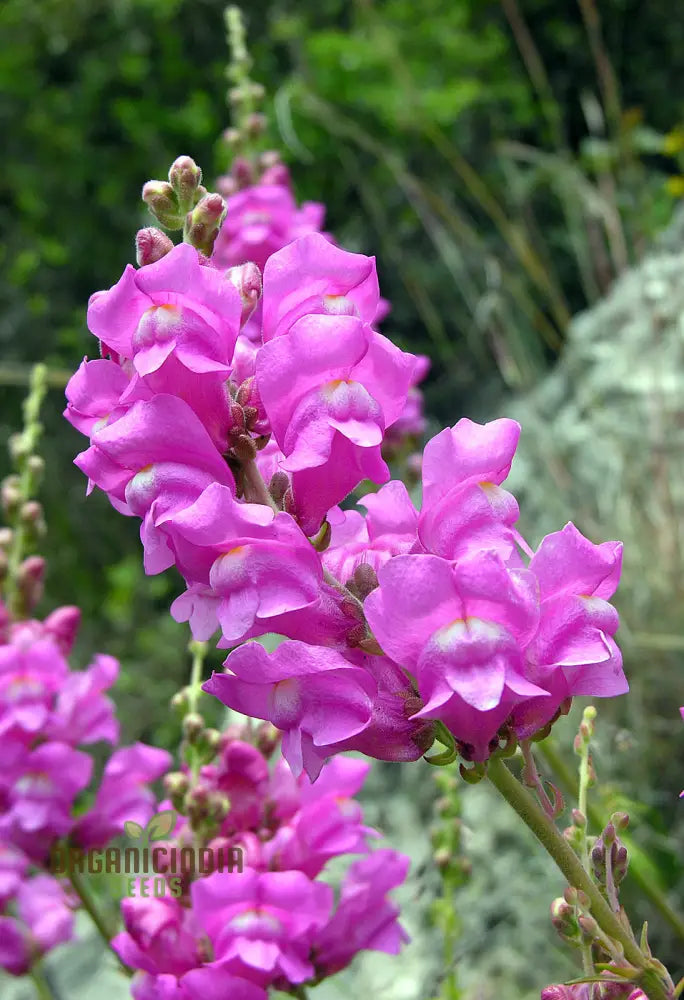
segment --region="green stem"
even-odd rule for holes
[[[120,969],[126,976],[131,977],[134,973],[122,961],[111,945],[111,940],[114,935],[107,926],[103,917],[99,912],[86,882],[78,871],[69,869],[69,880],[84,909],[90,917],[102,940],[115,957]]]
[[[269,506],[273,511],[277,513],[279,509],[269,491],[254,460],[243,463],[242,468],[243,478],[245,490],[245,500]]]
[[[56,996],[45,973],[41,961],[36,961],[30,969],[30,977],[33,983],[38,1000],[56,1000]]]
[[[630,881],[636,883],[641,891],[658,911],[677,936],[684,942],[684,918],[670,906],[661,890],[647,873],[632,858],[630,862],[629,877]],[[539,750],[557,779],[571,797],[578,798],[578,782],[571,769],[556,748],[552,739],[548,739],[537,745]],[[588,803],[586,816],[595,829],[603,829],[607,821],[595,805]]]
[[[591,913],[605,934],[620,945],[628,962],[639,970],[638,983],[652,1000],[672,1000],[672,991],[637,945],[631,933],[613,912],[586,871],[575,853],[556,826],[545,814],[534,798],[513,775],[501,758],[490,758],[487,769],[487,776],[502,796],[526,824],[552,858],[566,879],[569,885],[585,893],[590,902]]]

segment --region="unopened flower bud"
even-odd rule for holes
[[[190,820],[192,825],[202,820],[206,818],[209,812],[211,794],[208,788],[204,785],[200,784],[189,790],[184,797],[181,810]]]
[[[19,588],[21,592],[25,609],[31,611],[39,602],[42,596],[46,564],[44,558],[37,556],[31,556],[24,560],[19,568],[18,577]]]
[[[185,796],[189,788],[189,777],[183,772],[178,771],[168,773],[163,780],[163,786],[172,803],[173,807],[179,812],[183,809]]]
[[[290,483],[288,475],[284,472],[278,471],[271,478],[268,489],[270,494],[276,503],[280,504],[283,500],[286,492],[289,488]]]
[[[283,509],[288,513],[295,515],[296,513],[296,502],[294,497],[294,493],[291,487],[288,487],[283,497]]]
[[[277,163],[264,171],[260,182],[263,184],[274,185],[289,188],[290,184],[290,176],[288,168],[283,163]]]
[[[230,800],[228,796],[220,792],[213,792],[210,796],[208,804],[208,817],[219,825],[227,815],[230,810]]]
[[[578,808],[573,809],[571,814],[574,825],[579,828],[582,829],[586,828],[587,824],[587,819],[585,815]]]
[[[27,460],[27,467],[35,485],[39,484],[44,473],[45,467],[44,459],[40,456],[35,454],[29,456]]]
[[[208,750],[214,754],[218,752],[220,746],[222,733],[220,731],[214,728],[206,728],[202,734],[202,739]]]
[[[265,722],[257,728],[255,746],[265,758],[269,758],[278,746],[280,742],[282,734],[277,728],[270,723]]]
[[[191,745],[196,742],[200,736],[204,728],[205,724],[203,717],[197,712],[191,712],[185,716],[182,726],[184,736]]]
[[[243,407],[250,404],[255,386],[255,381],[254,376],[250,376],[245,381],[241,383],[237,390],[236,397],[236,401]]]
[[[22,504],[19,513],[20,519],[26,524],[37,526],[42,522],[44,525],[43,516],[43,510],[42,505],[37,501],[31,500]]]
[[[191,211],[187,214],[184,225],[184,241],[189,243],[206,256],[210,257],[216,237],[220,228],[225,212],[225,202],[219,193],[213,193],[204,195]]]
[[[54,639],[63,653],[68,654],[74,645],[80,624],[81,618],[81,610],[75,606],[63,606],[50,613],[44,621],[44,627]]]
[[[233,178],[228,175],[223,175],[216,180],[215,185],[217,191],[226,199],[227,199],[234,195],[238,190],[237,185]]]
[[[152,180],[143,185],[142,198],[147,205],[151,213],[164,228],[171,230],[182,229],[186,213],[180,207],[173,187],[168,182]]]
[[[258,265],[252,262],[246,263],[230,268],[226,271],[226,276],[239,291],[243,307],[241,318],[241,324],[247,320],[253,311],[262,293],[262,275]]]
[[[627,829],[629,824],[629,814],[625,812],[614,812],[610,818],[610,822],[613,824],[617,831],[623,831]]]
[[[175,693],[171,699],[170,706],[173,710],[184,715],[186,713],[188,706],[188,696],[187,689],[183,689]]]
[[[232,446],[232,450],[236,457],[242,462],[247,462],[252,460],[256,457],[257,449],[253,440],[248,434],[241,434]]]
[[[255,138],[263,134],[267,124],[266,116],[260,113],[255,112],[248,116],[245,124],[247,132],[250,137]]]
[[[596,920],[590,915],[586,913],[581,913],[576,919],[585,940],[590,943],[596,940],[600,935],[600,929]]]
[[[176,196],[181,210],[187,212],[193,207],[197,200],[195,196],[201,184],[202,178],[202,170],[190,156],[179,156],[170,167],[168,176],[170,184]]]
[[[230,405],[230,414],[232,423],[231,430],[231,434],[241,435],[244,431],[245,425],[245,420],[243,408],[239,403],[234,403]]]
[[[138,231],[135,238],[136,252],[136,263],[141,267],[154,263],[168,254],[174,247],[172,240],[160,230],[154,227],[147,227]]]
[[[377,588],[379,584],[376,572],[368,563],[361,563],[356,568],[353,575],[356,590],[363,601],[371,592]]]
[[[263,171],[281,164],[281,157],[279,151],[275,150],[268,150],[261,153],[259,157],[259,164]]]
[[[244,740],[245,736],[245,728],[236,723],[230,725],[221,733],[219,745],[219,751],[223,751],[234,742]]]
[[[222,136],[223,141],[231,148],[237,148],[242,142],[243,137],[239,129],[233,127],[229,127],[223,131]]]
[[[561,937],[570,943],[577,944],[579,937],[579,930],[575,908],[560,896],[552,902],[550,912],[552,925]]]
[[[446,847],[441,847],[436,850],[434,854],[434,860],[437,867],[441,869],[445,869],[448,868],[451,860],[451,851]]]
[[[13,530],[8,527],[0,527],[0,549],[7,551],[11,547],[14,536]]]
[[[4,511],[8,514],[13,514],[21,501],[21,492],[20,483],[18,477],[11,475],[4,479],[0,488],[0,495]]]

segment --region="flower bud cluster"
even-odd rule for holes
[[[167,889],[151,898],[142,891],[122,902],[124,929],[111,943],[123,962],[137,972],[132,985],[136,1000],[162,1000],[171,995],[187,1000],[202,1000],[208,991],[240,1000],[264,1000],[270,987],[292,993],[303,983],[314,985],[347,965],[360,950],[372,949],[395,954],[408,938],[398,921],[398,908],[387,895],[406,878],[408,859],[385,847],[370,852],[369,839],[380,835],[364,825],[362,811],[353,798],[363,784],[369,764],[340,758],[326,765],[314,787],[304,774],[296,780],[282,758],[270,766],[269,759],[278,747],[279,737],[271,726],[234,725],[220,734],[214,752],[207,752],[195,778],[187,767],[167,774],[163,781],[170,800],[159,804],[161,811],[172,807],[180,813],[161,848],[156,883],[163,881]],[[324,870],[333,859],[354,854],[362,856],[347,869],[336,904]],[[204,857],[209,851],[216,864],[179,870],[164,860],[191,846]],[[202,718],[186,716],[186,737],[202,738]]]

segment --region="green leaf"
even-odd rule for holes
[[[161,812],[153,816],[150,820],[147,826],[148,837],[149,841],[161,840],[168,836],[175,824],[176,820],[176,814],[175,810],[170,809]]]
[[[124,824],[124,829],[127,836],[132,839],[140,839],[144,831],[142,827],[137,823],[133,821],[126,821]]]

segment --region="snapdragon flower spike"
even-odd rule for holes
[[[181,243],[156,262],[137,269],[128,264],[119,282],[107,291],[95,293],[90,300],[88,310],[88,328],[111,350],[121,357],[131,359],[138,374],[144,376],[156,371],[173,353],[184,367],[195,373],[229,372],[231,358],[239,330],[242,307],[240,296],[234,284],[219,270],[201,265],[197,251],[187,243]]]

